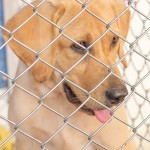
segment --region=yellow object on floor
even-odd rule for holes
[[[1,145],[11,134],[7,128],[3,126],[0,126],[0,145],[1,149],[0,147],[0,150],[13,150],[13,144],[14,144],[12,139],[9,140],[5,145],[1,147],[2,146]]]

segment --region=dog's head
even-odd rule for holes
[[[58,81],[58,75],[56,78],[56,71],[47,64],[55,67],[65,73],[65,78],[71,82],[64,81],[62,91],[70,102],[76,105],[82,104],[88,97],[89,99],[82,108],[86,113],[91,114],[96,113],[99,120],[103,121],[107,118],[100,118],[99,112],[106,114],[105,106],[110,107],[122,101],[127,94],[127,90],[123,82],[116,77],[117,76],[121,78],[121,76],[117,66],[110,69],[116,62],[117,55],[121,59],[124,55],[123,48],[123,40],[118,35],[124,38],[126,38],[128,30],[130,17],[130,12],[126,11],[123,15],[114,21],[109,27],[109,23],[117,17],[125,8],[125,6],[121,0],[111,0],[107,1],[101,0],[92,0],[86,5],[82,5],[78,2],[73,0],[47,0],[39,5],[41,1],[37,0],[31,4],[36,7],[27,6],[11,19],[8,22],[5,27],[11,32],[3,31],[5,40],[10,40],[9,45],[18,57],[28,66],[29,66],[39,58],[43,59],[36,62],[30,69],[35,80],[41,83],[52,80]],[[126,59],[122,59],[122,64],[127,67]],[[101,105],[96,103],[94,99],[101,103]],[[115,75],[110,74],[111,70]],[[75,86],[71,83],[75,83]],[[51,24],[52,21],[54,25]],[[47,63],[43,63],[43,61]]]

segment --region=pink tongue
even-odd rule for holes
[[[106,109],[102,109],[104,110],[95,110],[94,112],[96,117],[101,123],[105,123],[106,122],[111,118],[110,111]]]

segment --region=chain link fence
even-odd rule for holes
[[[129,65],[129,70],[125,71],[126,82],[127,80],[129,84],[136,85],[136,91],[137,93],[132,96],[129,103],[127,103],[128,113],[131,119],[132,123],[132,125],[136,127],[137,126],[141,125],[141,126],[138,131],[141,135],[141,136],[138,140],[139,146],[138,144],[138,149],[149,149],[150,143],[150,135],[149,124],[150,126],[149,117],[149,108],[150,106],[149,101],[150,97],[149,93],[150,87],[148,84],[150,80],[149,75],[149,61],[150,55],[149,40],[150,38],[149,33],[149,25],[148,20],[150,15],[150,11],[149,7],[150,1],[134,1],[131,8],[132,14],[130,29],[130,32],[128,38],[131,41],[135,41],[135,43],[134,48],[132,54],[131,52],[128,59]],[[133,74],[132,78],[129,74],[130,70]],[[143,124],[142,125],[142,120],[148,120]],[[148,143],[144,142],[146,137]],[[131,110],[134,105],[134,111]],[[146,144],[148,146],[143,146]],[[132,102],[132,106],[131,108],[131,104]]]
[[[79,13],[62,27],[59,26],[38,12],[38,8],[45,2],[45,0],[41,0],[37,6],[38,7],[33,6],[29,1],[25,0],[20,0],[23,4],[30,6],[34,10],[33,14],[14,30],[11,32],[6,29],[1,25],[0,26],[1,31],[4,30],[10,34],[10,38],[2,45],[0,45],[1,52],[12,39],[36,55],[36,59],[27,69],[22,71],[17,77],[10,76],[4,72],[0,71],[0,76],[6,78],[11,84],[7,90],[1,90],[0,101],[0,105],[2,106],[3,102],[7,100],[14,87],[18,88],[24,92],[34,97],[40,104],[28,114],[22,121],[17,124],[11,120],[9,120],[6,114],[7,109],[3,112],[3,108],[0,107],[0,112],[2,112],[0,116],[1,122],[9,123],[14,127],[15,131],[0,144],[0,149],[4,147],[10,139],[14,138],[16,134],[20,133],[24,136],[29,138],[37,142],[41,147],[41,149],[47,149],[46,144],[55,138],[67,126],[71,127],[78,132],[85,135],[89,140],[81,149],[83,150],[88,148],[90,144],[94,143],[101,149],[105,149],[109,150],[109,148],[93,140],[92,136],[93,137],[99,132],[106,126],[108,125],[108,122],[101,126],[91,135],[89,135],[83,130],[70,123],[69,120],[74,114],[78,112],[81,107],[88,102],[90,98],[95,102],[103,105],[91,96],[90,94],[105,82],[110,75],[114,75],[117,79],[118,78],[126,84],[129,92],[129,94],[121,105],[119,105],[115,111],[117,111],[124,103],[127,109],[129,118],[129,122],[125,122],[119,118],[118,119],[115,115],[111,116],[116,119],[121,123],[129,127],[133,131],[131,135],[122,145],[118,145],[119,149],[124,149],[130,140],[136,139],[137,143],[138,150],[149,150],[150,146],[150,79],[150,30],[150,0],[130,1],[122,1],[127,4],[126,9],[123,11],[110,22],[106,22],[88,9],[88,4],[90,4],[92,0],[85,0],[84,2],[79,0],[75,0],[76,3],[81,5],[82,9]],[[99,41],[108,33],[106,32],[111,32],[119,36],[121,40],[125,41],[125,47],[126,51],[125,55],[114,64],[112,68],[111,68],[104,63],[99,60],[88,52],[82,57],[72,66],[65,72],[63,72],[54,66],[50,64],[43,60],[40,56],[47,48],[51,46],[62,36],[68,40],[72,42],[85,49],[85,47],[81,45],[75,40],[65,34],[64,30],[81,15],[85,11],[98,20],[107,26],[107,30],[94,41],[88,48],[88,49],[95,45]],[[59,35],[52,40],[38,53],[31,48],[16,39],[13,35],[16,32],[32,19],[35,15],[39,16],[47,22],[52,25],[59,30]],[[19,85],[17,81],[33,67],[39,60],[45,64],[56,71],[62,76],[62,80],[58,83],[51,89],[41,98],[26,89],[21,85]],[[65,116],[49,106],[44,103],[43,99],[49,95],[61,85],[65,81],[66,81],[87,94],[88,94],[88,98],[77,109],[72,112],[67,116]],[[40,110],[42,106],[49,111],[51,111],[64,120],[64,124],[45,141],[44,142],[40,141],[23,130],[21,128],[22,125],[39,110]],[[108,75],[89,92],[67,78],[67,74],[68,74],[80,63],[84,60],[87,56],[92,58],[98,63],[106,67],[110,72]],[[125,39],[120,35],[119,35],[111,28],[114,22],[116,22],[129,8],[132,14],[131,19],[130,30],[127,39]],[[124,76],[125,80],[123,80],[116,75],[112,70],[117,66],[119,66],[121,62],[125,57],[128,62],[128,68],[124,70],[120,65],[120,69]]]

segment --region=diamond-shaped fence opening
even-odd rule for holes
[[[128,146],[132,141],[136,141],[137,150],[149,150],[150,144],[150,54],[150,0],[136,1],[138,0],[128,1],[119,0],[127,6],[113,18],[111,16],[107,21],[97,14],[95,10],[90,9],[89,5],[96,5],[91,1],[104,4],[103,0],[73,0],[67,2],[78,6],[78,11],[75,9],[67,13],[74,14],[69,20],[64,20],[63,25],[57,25],[56,21],[50,19],[46,13],[47,1],[51,4],[51,0],[38,0],[36,4],[31,3],[31,0],[17,0],[13,2],[14,7],[18,8],[21,4],[27,6],[32,12],[19,24],[13,30],[9,30],[1,23],[0,28],[7,36],[7,40],[0,45],[0,52],[2,52],[7,48],[8,50],[7,59],[11,57],[8,55],[10,50],[6,47],[13,42],[23,51],[25,58],[31,55],[33,59],[27,63],[28,66],[20,68],[16,76],[12,75],[9,70],[8,73],[0,68],[0,79],[4,80],[9,86],[0,90],[0,149],[5,149],[12,150],[15,144],[17,149],[32,149],[31,146],[33,144],[34,149],[39,149],[48,150],[53,149],[70,150],[103,150],[118,150],[125,149],[129,150]],[[115,43],[118,38],[121,42],[125,42],[125,54],[118,59],[111,65],[98,57],[92,50],[99,46],[100,42],[105,43],[105,37],[110,37],[113,33],[115,36]],[[107,85],[108,80],[114,80],[122,84],[126,84],[128,91],[128,96],[112,110],[111,105],[99,99],[95,93],[104,90],[103,85]],[[100,34],[96,34],[94,39],[88,35],[88,39],[92,39],[88,45],[85,41],[80,42],[80,39],[74,39],[79,22],[84,15],[89,17],[94,22],[106,28]],[[27,79],[30,73],[33,73],[37,66],[41,66],[36,73],[37,74],[44,68],[43,73],[54,71],[58,80],[51,83],[47,81],[42,84],[41,83],[29,84],[30,80]],[[69,63],[64,58],[57,66],[44,55],[52,54],[52,50],[62,49],[68,46],[67,43],[74,43],[71,47],[75,52],[66,57],[70,59]],[[131,18],[129,34],[126,39],[114,29],[114,23],[118,21],[130,8],[131,14]],[[79,74],[75,77],[80,79],[81,71],[80,66],[88,65],[90,63],[94,65],[86,71],[85,78],[95,65],[98,69],[90,74],[97,82],[93,84],[91,81],[83,79],[80,83],[72,77],[71,74]],[[41,47],[36,47],[41,43],[32,43],[37,38],[42,35],[40,28],[40,21],[44,24],[42,32],[45,28],[54,29],[57,34],[44,42]],[[95,119],[93,115],[94,111],[96,116],[97,111],[92,110],[101,108],[110,113],[109,118],[102,123],[96,123],[92,129]],[[39,21],[30,31],[36,34],[39,33],[36,37],[33,33],[28,39],[23,39],[16,33],[26,34],[27,27],[37,15]],[[69,101],[64,100],[64,97],[60,92],[54,105],[54,101],[49,104],[48,98],[55,99],[55,93],[64,87],[64,92]],[[126,132],[128,128],[131,133],[122,140],[113,142],[113,140],[121,135],[124,129]],[[8,113],[8,105],[10,94],[17,102],[16,106],[11,103],[11,106],[14,110]],[[8,4],[5,0],[3,8],[7,15],[12,2],[8,1]],[[121,63],[126,58],[128,62],[128,68],[123,70]],[[120,115],[126,106],[128,120]],[[124,79],[114,71],[119,67],[124,77]],[[113,129],[110,130],[111,120],[115,123],[117,130]],[[101,67],[102,77],[99,79],[96,75],[99,71]],[[91,83],[90,87],[86,86],[82,85],[81,82],[87,82]],[[12,67],[12,62],[8,59],[8,69]],[[26,101],[22,102],[22,100],[18,101],[24,94]],[[87,22],[81,26],[83,28],[89,25],[87,17]],[[54,57],[61,60],[58,52]],[[62,40],[61,47],[57,46],[60,39]],[[21,143],[21,145],[16,142],[24,140],[26,144]],[[63,105],[61,104],[60,97],[63,97]],[[45,81],[46,77],[45,75],[40,82]],[[72,90],[78,91],[78,97]],[[11,134],[7,130],[11,125]],[[40,77],[34,74],[37,81]],[[40,10],[45,5],[45,11]],[[40,85],[41,87],[37,91],[36,87]],[[86,110],[85,115],[81,110]],[[46,123],[49,118],[51,123]],[[94,32],[92,27],[90,33]],[[44,126],[46,129],[38,128]],[[119,5],[115,0],[115,5]],[[69,28],[71,32],[66,32]],[[27,87],[28,84],[33,88]],[[13,67],[16,68],[16,62]],[[100,98],[104,99],[105,95]],[[26,57],[25,53],[29,53]],[[73,143],[78,141],[76,145]],[[14,93],[17,93],[16,98]],[[50,126],[52,122],[54,125]],[[98,27],[94,24],[95,28]],[[62,67],[62,65],[67,67]]]

